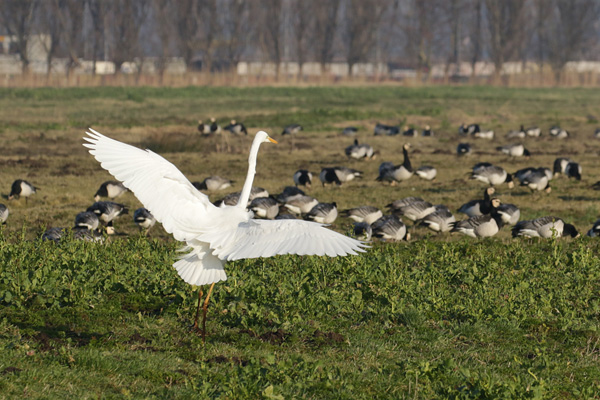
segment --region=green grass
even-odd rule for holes
[[[197,299],[194,290],[179,279],[170,264],[174,256],[174,245],[142,238],[116,239],[104,245],[67,241],[60,244],[7,240],[0,246],[1,260],[5,260],[0,277],[0,347],[1,392],[7,397],[60,398],[114,397],[227,398],[282,396],[320,398],[579,398],[597,395],[600,390],[598,317],[600,310],[597,288],[600,284],[598,244],[589,240],[578,243],[544,242],[461,241],[444,245],[423,241],[412,244],[376,245],[367,255],[330,260],[319,257],[283,257],[229,263],[229,280],[217,285],[209,313],[207,344],[189,328]]]
[[[496,196],[521,208],[524,220],[548,214],[562,217],[584,233],[598,217],[597,195],[588,186],[600,179],[596,169],[600,142],[592,138],[600,92],[586,89],[514,89],[469,87],[400,88],[396,87],[226,88],[178,88],[0,89],[0,194],[7,196],[13,179],[25,178],[41,188],[31,200],[6,201],[12,214],[0,230],[0,398],[475,398],[599,398],[600,390],[599,353],[600,267],[598,242],[587,238],[552,241],[511,239],[507,229],[489,241],[433,234],[419,227],[412,229],[414,240],[405,244],[376,244],[363,256],[332,259],[294,256],[233,262],[227,265],[228,280],[217,285],[209,311],[207,345],[189,327],[195,311],[196,290],[183,282],[172,268],[178,246],[160,226],[141,238],[130,216],[115,223],[119,235],[100,245],[66,240],[58,245],[38,241],[43,231],[50,226],[71,226],[76,213],[89,206],[100,183],[111,178],[81,146],[84,130],[89,126],[117,139],[153,149],[172,161],[193,181],[216,173],[235,180],[233,190],[240,190],[245,177],[247,153],[251,138],[231,139],[229,153],[223,140],[196,136],[196,121],[214,116],[223,124],[232,117],[244,122],[251,132],[266,128],[281,144],[261,147],[255,184],[275,193],[291,183],[292,172],[305,167],[317,174],[323,166],[344,165],[364,171],[365,178],[337,188],[315,186],[307,191],[322,201],[336,201],[341,209],[366,204],[382,207],[393,200],[414,195],[455,208],[481,195],[484,187],[467,179],[466,173],[475,162],[490,161],[511,171],[528,166],[550,166],[557,156],[570,156],[583,165],[583,181],[555,179],[551,195],[531,194],[526,189],[499,187]],[[438,136],[410,139],[412,165],[436,165],[439,179],[434,183],[413,179],[393,188],[374,181],[380,161],[401,162],[403,138],[372,137],[372,128],[377,121],[419,127],[429,123]],[[546,137],[524,141],[533,154],[530,160],[512,160],[496,153],[495,147],[509,142],[503,133],[522,124],[548,128],[556,122],[574,133],[565,142]],[[494,141],[472,141],[476,153],[468,159],[455,157],[458,124],[477,122],[499,135]],[[374,162],[347,161],[342,150],[353,141],[338,134],[347,125],[359,126],[359,140],[373,145],[382,155]],[[284,125],[296,122],[305,126],[292,151],[290,140],[279,135]],[[129,193],[118,199],[133,210],[141,204]],[[332,228],[346,233],[352,224],[341,216]],[[226,192],[210,194],[214,201]]]

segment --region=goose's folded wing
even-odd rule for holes
[[[207,196],[197,190],[189,181],[173,164],[150,150],[144,150],[116,141],[90,129],[90,132],[86,132],[89,137],[83,137],[88,143],[83,145],[90,149],[90,153],[100,162],[102,167],[108,171],[127,188],[131,190],[144,206],[155,216],[156,220],[162,223],[166,231],[173,234],[177,240],[184,240],[199,235],[198,228],[204,225],[203,218],[207,213],[216,208],[209,200]]]
[[[553,225],[558,224],[562,224],[562,220],[559,218],[551,216],[544,216],[546,217],[541,217],[536,219],[532,221],[531,222],[532,227],[537,229],[549,224]]]
[[[199,236],[199,240],[210,243],[214,255],[222,259],[231,260],[262,257],[287,254],[310,255],[344,256],[349,254],[354,255],[368,247],[365,243],[346,236],[326,228],[321,224],[308,221],[294,220],[251,220],[240,223],[235,230],[225,230]]]

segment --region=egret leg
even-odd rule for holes
[[[202,333],[202,337],[203,343],[205,342],[206,330],[206,317],[208,305],[209,300],[215,284],[214,281],[211,285],[206,298],[204,302],[203,309]]]
[[[198,293],[198,302],[197,311],[195,316],[193,328],[196,330],[198,330],[198,320],[202,303],[203,291],[201,286]]]

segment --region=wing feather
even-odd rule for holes
[[[555,225],[553,224],[559,224],[558,220],[559,221],[562,221],[562,219],[552,216],[544,216],[546,217],[541,217],[534,220],[530,221],[533,226],[537,229],[549,224]]]
[[[83,137],[87,142],[84,146],[90,149],[89,152],[100,162],[102,167],[107,170],[126,187],[131,190],[144,206],[155,216],[156,220],[162,223],[166,231],[173,234],[177,240],[186,240],[199,234],[198,230],[207,224],[202,220],[206,214],[216,208],[209,200],[207,196],[197,190],[181,172],[171,163],[159,155],[149,150],[144,150],[116,141],[90,129],[87,133],[88,137]]]
[[[238,225],[234,233],[223,233],[216,238],[213,233],[198,236],[198,240],[210,243],[214,255],[224,260],[235,260],[247,258],[268,257],[285,254],[343,256],[350,254],[355,255],[359,252],[363,252],[367,246],[365,242],[359,241],[326,228],[324,225],[308,221],[296,220],[249,220]]]

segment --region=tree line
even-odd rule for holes
[[[455,65],[466,62],[474,65],[481,60],[491,62],[495,67],[494,77],[499,80],[505,61],[532,62],[549,66],[558,80],[568,61],[599,59],[600,0],[259,0],[5,0],[0,3],[0,33],[13,37],[12,51],[19,56],[25,74],[31,61],[26,50],[32,35],[47,34],[48,40],[44,41],[48,70],[56,58],[67,59],[67,74],[83,60],[114,62],[116,74],[125,61],[140,63],[152,56],[158,73],[163,75],[169,59],[182,58],[189,70],[200,70],[205,72],[234,70],[239,61],[262,61],[280,65],[284,62],[297,62],[301,67],[308,62],[319,63],[324,72],[333,61],[347,63],[351,72],[357,63],[382,63],[415,70],[419,77],[426,77],[433,64]]]

